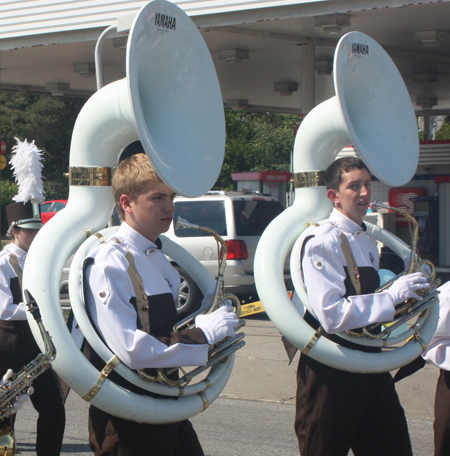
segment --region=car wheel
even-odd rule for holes
[[[177,310],[179,315],[181,319],[188,316],[200,308],[201,303],[203,298],[203,294],[192,278],[185,270],[178,266],[175,266],[175,268],[179,273],[181,277],[180,289],[179,294],[179,305]]]

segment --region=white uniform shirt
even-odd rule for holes
[[[304,280],[311,306],[325,331],[331,334],[366,326],[373,323],[392,320],[395,314],[394,303],[388,292],[375,293],[345,297],[346,289],[344,282],[346,277],[344,267],[346,263],[341,247],[340,231],[344,233],[349,241],[352,252],[358,267],[372,267],[378,270],[379,258],[377,249],[373,242],[362,228],[340,212],[333,208],[328,223],[313,230],[314,237],[306,243],[302,264]]]
[[[13,243],[11,243],[6,245],[0,253],[0,320],[8,321],[17,320],[26,320],[26,307],[21,298],[21,303],[14,303],[11,288],[11,280],[18,277],[17,276],[10,263],[10,256],[12,252],[17,257],[20,268],[23,270],[26,252]]]
[[[154,337],[137,328],[137,314],[130,300],[135,294],[128,271],[128,262],[125,256],[128,249],[133,256],[137,270],[141,277],[146,295],[153,296],[170,293],[173,295],[174,307],[178,297],[180,276],[156,245],[123,222],[115,237],[93,250],[89,256],[94,258],[94,263],[86,268],[85,276],[91,291],[86,297],[93,320],[100,333],[113,352],[131,369],[157,368],[185,366],[200,366],[206,364],[209,346],[204,343],[177,343],[173,345],[166,345]]]
[[[437,289],[440,291],[439,298],[439,318],[436,331],[426,350],[421,356],[428,362],[431,363],[444,370],[450,371],[450,280]]]

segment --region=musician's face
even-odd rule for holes
[[[14,243],[20,248],[26,252],[28,252],[32,242],[40,229],[31,229],[21,228],[17,229],[13,228],[12,233],[14,237]]]
[[[335,204],[335,208],[359,225],[363,223],[363,218],[367,211],[371,200],[371,179],[367,170],[355,168],[347,173],[343,173],[342,177],[342,181],[337,191],[332,189],[328,190],[327,195]]]
[[[140,193],[135,199],[131,199],[126,195],[121,196],[120,201],[125,213],[125,222],[138,232],[153,242],[155,242],[159,235],[167,231],[173,219],[174,209],[174,201],[175,194],[170,188],[163,183],[159,182],[147,182]]]

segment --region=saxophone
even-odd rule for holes
[[[26,300],[27,309],[33,316],[39,328],[45,347],[44,353],[41,353],[33,360],[24,367],[9,380],[3,383],[0,387],[0,419],[9,415],[14,404],[20,395],[28,393],[34,380],[51,366],[51,362],[54,358],[56,351],[50,336],[43,325],[39,309],[36,302],[29,292],[25,289],[24,293]],[[0,429],[0,456],[14,456],[16,453],[16,442],[13,430],[8,426],[2,426]]]

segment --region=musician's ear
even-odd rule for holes
[[[337,190],[333,189],[329,189],[327,192],[327,197],[336,205],[338,202],[339,204],[339,193]]]
[[[132,214],[133,212],[133,210],[131,206],[132,201],[130,197],[128,195],[124,194],[120,196],[120,202],[121,206],[125,213],[126,214]]]

